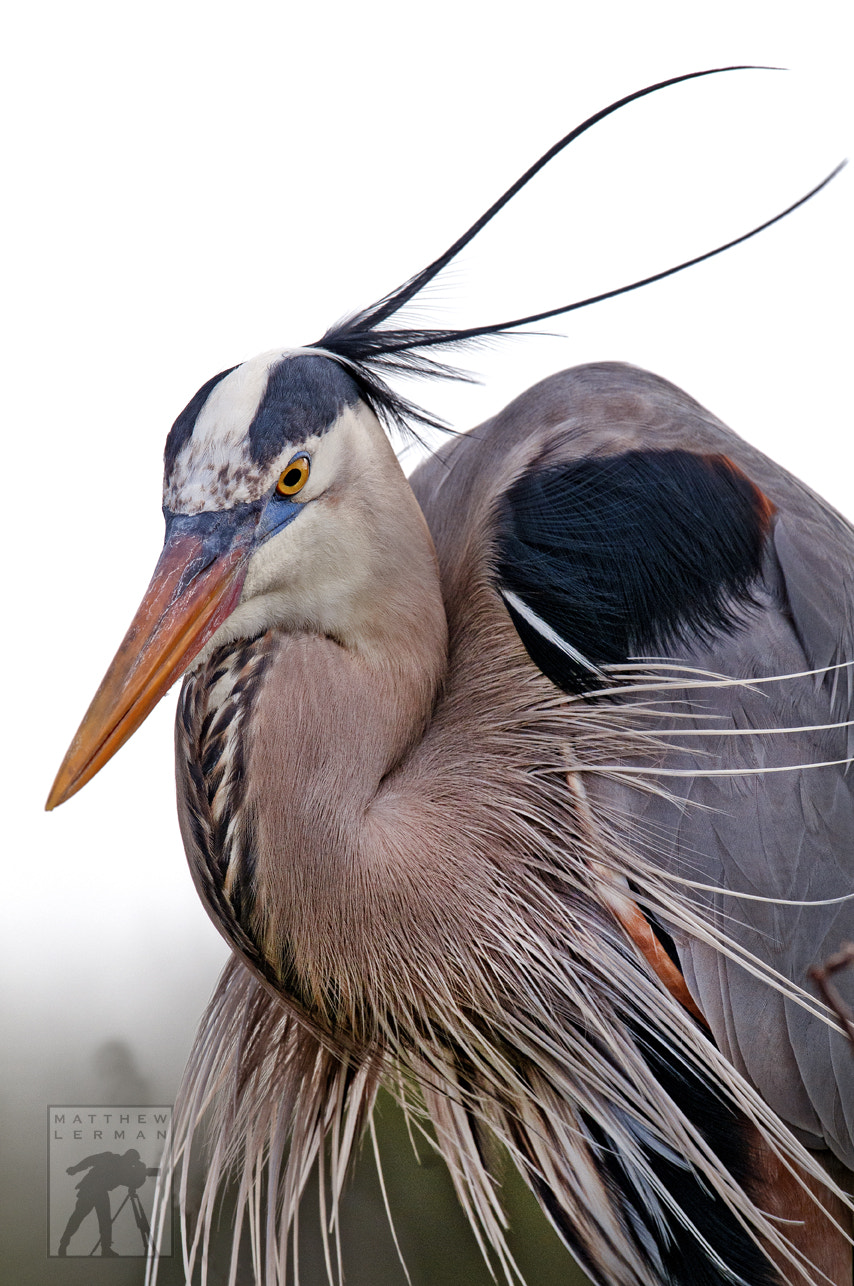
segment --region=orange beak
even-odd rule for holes
[[[81,789],[127,741],[236,606],[245,576],[248,548],[244,530],[223,551],[222,524],[216,527],[180,516],[166,542],[146,594],[66,754],[45,806],[50,811]],[[197,515],[201,520],[213,515]]]

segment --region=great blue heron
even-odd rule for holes
[[[333,1208],[356,1140],[367,1127],[379,1082],[391,1079],[414,1112],[426,1108],[476,1236],[512,1274],[492,1156],[499,1140],[592,1280],[623,1285],[851,1281],[845,1177],[854,1166],[854,1061],[844,1036],[806,990],[807,971],[852,935],[850,742],[854,624],[850,586],[854,533],[838,515],[679,390],[652,374],[611,362],[574,369],[537,385],[473,433],[453,438],[407,482],[381,424],[429,418],[388,389],[388,370],[446,374],[425,352],[581,306],[466,331],[400,329],[388,324],[544,163],[597,120],[656,86],[611,105],[560,142],[441,258],[394,293],[303,349],[267,353],[208,380],[173,424],[165,451],[166,544],[146,597],[61,767],[48,807],[67,799],[97,772],[183,672],[177,727],[178,797],[184,843],[201,897],[234,951],[191,1056],[181,1128],[188,1139],[213,1087],[225,1087],[199,1235],[208,1235],[218,1180],[239,1161],[238,1209],[257,1221],[265,1182],[268,1233],[256,1272],[269,1284],[284,1276],[288,1231],[313,1162],[329,1166]]]

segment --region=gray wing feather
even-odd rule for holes
[[[743,631],[709,645],[683,650],[674,659],[742,680],[801,675],[770,684],[681,690],[670,708],[674,714],[694,710],[691,728],[756,730],[756,736],[685,738],[685,750],[670,752],[662,766],[687,772],[712,768],[753,769],[805,765],[790,771],[728,777],[694,776],[680,789],[677,778],[667,784],[686,801],[678,806],[656,796],[619,801],[644,823],[654,857],[673,873],[731,892],[696,894],[719,926],[737,942],[795,984],[815,993],[807,973],[854,936],[854,901],[810,906],[791,904],[845,897],[854,889],[854,775],[845,764],[817,768],[808,765],[844,760],[851,754],[852,728],[764,735],[763,730],[818,726],[851,719],[852,601],[848,569],[854,562],[852,530],[803,491],[796,509],[778,515],[757,610]],[[709,1021],[719,1046],[809,1146],[830,1148],[848,1167],[854,1167],[854,1053],[843,1036],[712,948],[683,936],[675,941],[688,986]],[[854,1004],[854,972],[838,983],[844,998]],[[781,900],[767,903],[734,896],[738,893]],[[668,720],[664,713],[661,726],[678,728],[685,720]],[[841,666],[814,676],[802,672]]]
[[[456,438],[414,479],[447,577],[458,575],[457,564],[477,524],[493,522],[497,499],[526,470],[647,447],[727,454],[763,491],[778,509],[757,610],[738,634],[674,653],[674,660],[746,681],[841,665],[844,669],[757,686],[684,689],[673,694],[672,712],[693,711],[693,728],[757,730],[756,736],[688,738],[663,764],[688,773],[665,781],[669,793],[683,796],[682,805],[590,775],[588,793],[611,796],[612,816],[631,818],[629,844],[645,833],[644,850],[676,874],[727,890],[792,901],[841,897],[854,890],[854,770],[840,766],[725,778],[691,775],[702,769],[775,767],[843,760],[854,752],[852,729],[766,735],[761,730],[820,725],[851,719],[854,714],[854,533],[848,523],[792,476],[750,446],[681,390],[650,373],[620,363],[599,363],[566,371],[534,387],[471,435]],[[685,937],[676,944],[687,981],[721,1048],[781,1116],[813,1146],[827,1146],[854,1169],[854,1054],[844,1037],[708,946]],[[854,936],[854,903],[807,907],[750,901],[723,894],[696,894],[727,933],[798,986],[811,989],[806,972]],[[450,460],[465,485],[466,506],[442,504]],[[854,968],[839,988],[854,1005]],[[664,710],[663,727],[687,726],[683,718],[668,720]]]

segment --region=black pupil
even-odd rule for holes
[[[302,471],[299,467],[295,466],[286,471],[283,481],[283,485],[288,488],[297,486],[301,479],[302,475]]]

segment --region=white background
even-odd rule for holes
[[[245,0],[241,5],[175,0],[137,6],[81,1],[20,6],[4,31],[4,337],[5,614],[3,964],[6,981],[4,1108],[22,1131],[40,1129],[46,1102],[98,1098],[97,1046],[109,1039],[125,1041],[154,1101],[170,1098],[198,1016],[225,952],[190,887],[174,816],[170,696],[122,752],[79,796],[50,817],[40,811],[55,770],[147,583],[161,543],[160,458],[167,427],[200,384],[216,372],[269,347],[311,343],[342,313],[370,302],[431,260],[545,149],[591,112],[645,83],[701,67],[747,62],[787,66],[788,72],[740,72],[678,87],[632,107],[584,137],[442,294],[430,296],[430,319],[494,320],[604,290],[712,247],[770,216],[817,183],[850,148],[846,8],[843,3],[570,3],[292,4]],[[561,339],[516,339],[464,360],[483,385],[408,389],[461,428],[483,418],[538,377],[587,359],[622,358],[664,374],[847,511],[854,514],[849,384],[852,187],[847,171],[803,210],[748,245],[664,284],[551,324]]]

